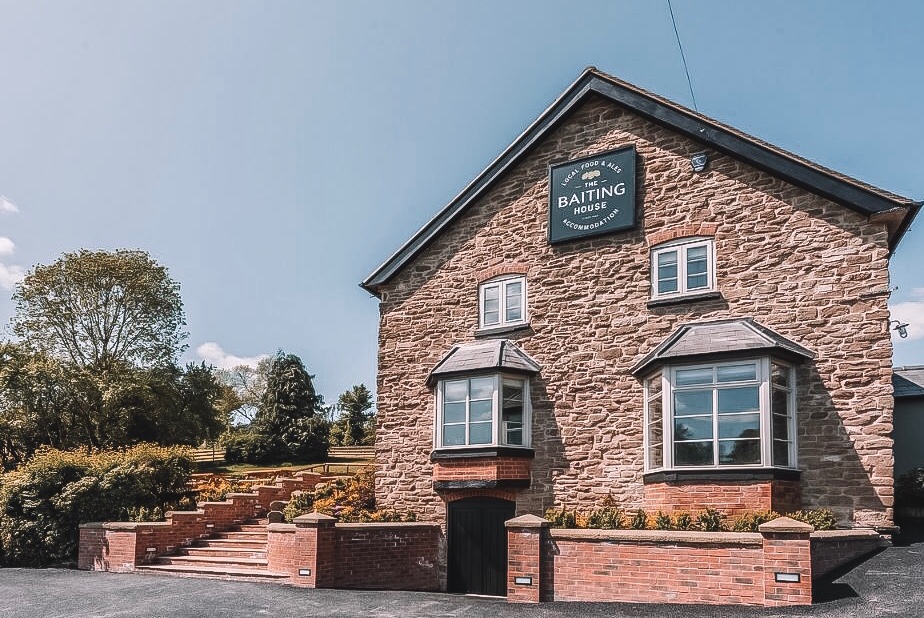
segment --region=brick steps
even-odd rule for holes
[[[153,563],[135,568],[138,572],[190,577],[196,577],[256,581],[285,581],[289,575],[268,571],[266,519],[253,522],[246,522],[224,531],[216,533],[213,537],[196,541],[193,545],[178,548],[173,554],[156,557]]]
[[[271,572],[265,569],[216,567],[203,565],[145,565],[136,567],[135,572],[143,574],[152,574],[229,580],[274,583],[286,583],[289,578],[288,574]]]

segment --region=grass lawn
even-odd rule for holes
[[[365,460],[334,458],[330,458],[324,462],[284,462],[277,464],[227,464],[223,462],[197,462],[195,473],[208,473],[223,474],[235,476],[256,475],[262,472],[278,474],[287,472],[293,474],[297,472],[310,469],[317,472],[329,474],[352,474],[364,467],[373,465],[372,460]]]

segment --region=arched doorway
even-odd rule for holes
[[[459,499],[448,503],[447,511],[448,549],[448,592],[505,596],[507,592],[507,539],[505,522],[515,516],[515,503],[507,500],[485,497]]]

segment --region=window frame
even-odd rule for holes
[[[792,470],[798,470],[798,443],[797,439],[798,415],[796,404],[796,373],[793,365],[771,357],[751,357],[731,360],[666,365],[646,376],[643,381],[644,412],[643,441],[645,472],[676,471],[691,471],[744,470],[774,468]],[[696,390],[696,386],[677,388],[676,379],[678,370],[699,369],[712,369],[715,375],[719,367],[755,363],[758,379],[745,382],[757,383],[759,402],[759,431],[760,461],[752,464],[721,464],[719,446],[721,439],[718,432],[719,413],[715,394],[711,410],[712,430],[713,463],[708,465],[676,465],[674,461],[675,450],[674,431],[675,414],[674,395],[677,390]],[[771,371],[774,365],[781,367],[788,373],[788,387],[775,389],[784,393],[787,407],[788,453],[788,464],[777,464],[774,460],[773,448],[776,441],[773,435],[771,396],[774,388]],[[657,423],[657,419],[652,419],[652,401],[659,400],[661,421],[660,466],[652,461],[653,447],[651,437],[650,425]],[[726,388],[735,388],[746,381],[721,383],[714,380],[709,384],[698,385],[702,389],[709,389],[713,391],[727,384]],[[654,381],[658,381],[659,394],[649,395]]]
[[[434,438],[434,450],[468,449],[486,447],[520,448],[531,449],[532,409],[530,391],[531,382],[528,376],[506,373],[478,373],[447,377],[439,380],[436,386]],[[465,444],[443,445],[445,389],[447,383],[466,380],[471,393],[471,380],[489,378],[493,380],[491,425],[492,423],[492,442],[470,444],[470,427],[472,423],[470,415],[470,399],[467,395],[465,429]],[[521,425],[522,444],[507,444],[503,416],[503,386],[505,381],[516,381],[522,384],[523,398],[523,419]]]
[[[478,288],[479,322],[479,329],[483,330],[517,326],[526,324],[528,320],[527,301],[527,284],[525,275],[503,275],[480,283]],[[520,300],[520,318],[515,320],[507,320],[507,289],[509,285],[519,283],[521,287],[519,296]],[[498,321],[490,324],[485,322],[485,296],[488,288],[498,288]]]
[[[650,262],[651,300],[660,300],[705,294],[716,291],[715,260],[715,247],[714,238],[695,237],[672,241],[660,244],[651,249]],[[693,288],[688,287],[688,270],[689,264],[688,257],[689,249],[704,247],[706,251],[706,271],[707,285]],[[677,256],[677,289],[669,292],[659,292],[659,266],[658,262],[660,255],[676,252]]]

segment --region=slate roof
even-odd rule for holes
[[[432,219],[359,285],[377,296],[379,287],[388,281],[439,236],[441,232],[478,200],[502,175],[516,164],[551,131],[567,119],[571,112],[589,96],[601,96],[641,116],[695,140],[704,146],[733,156],[769,173],[867,216],[875,216],[888,224],[890,249],[894,249],[920,208],[922,204],[875,187],[834,171],[772,145],[701,114],[593,68],[589,67],[558,99],[476,178]]]
[[[535,374],[541,372],[541,366],[513,342],[506,339],[492,339],[454,345],[451,349],[437,364],[431,372],[428,379],[428,383],[440,376],[490,370],[510,371],[518,373]]]
[[[814,353],[749,318],[731,319],[682,325],[635,365],[631,371],[637,375],[656,365],[678,360],[689,361],[700,359],[739,355],[751,352],[758,352],[772,354],[796,362],[814,358]]]
[[[920,366],[897,367],[893,368],[892,384],[895,398],[905,398],[924,397],[924,366]]]

